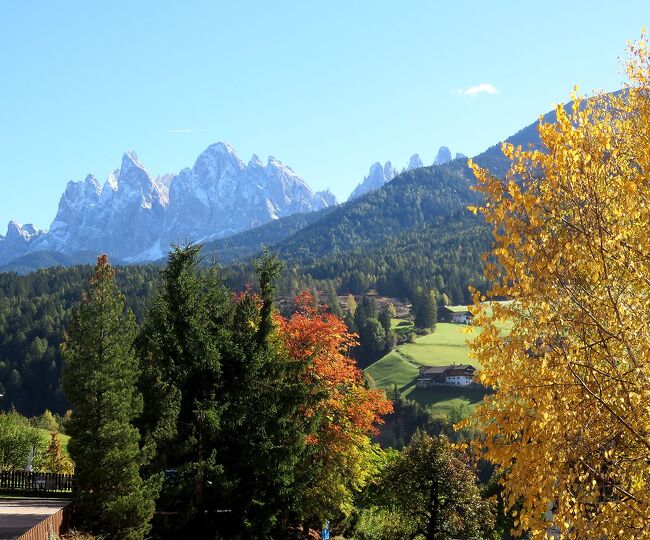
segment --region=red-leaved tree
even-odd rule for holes
[[[371,437],[383,421],[382,416],[392,411],[392,405],[381,390],[367,388],[362,377],[362,373],[348,354],[350,348],[357,344],[356,336],[350,333],[343,321],[323,308],[315,308],[312,296],[305,291],[295,299],[297,311],[290,317],[275,316],[279,335],[291,359],[307,363],[304,373],[311,388],[312,399],[302,414],[312,422],[313,427],[307,437],[308,452],[303,465],[306,488],[297,510],[304,521],[314,521],[346,515],[353,509],[353,497],[367,482],[375,468],[377,448],[371,441]]]

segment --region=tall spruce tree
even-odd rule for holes
[[[69,451],[76,465],[78,488],[75,501],[76,515],[82,527],[107,539],[140,540],[149,531],[160,481],[158,476],[145,481],[139,476],[144,460],[139,444],[140,436],[133,422],[143,410],[142,397],[135,388],[140,370],[132,347],[137,330],[133,314],[125,308],[125,301],[116,284],[114,271],[104,254],[99,259],[80,303],[72,312],[62,350],[64,359],[63,388],[74,410],[66,429],[71,438]]]
[[[385,332],[384,351],[389,351],[395,348],[397,341],[397,337],[392,327],[392,319],[396,317],[396,312],[393,305],[389,304],[380,311],[378,319]]]
[[[284,350],[278,337],[273,317],[275,289],[274,285],[280,266],[276,258],[266,253],[256,266],[260,284],[260,295],[247,291],[235,299],[232,340],[222,358],[224,401],[226,405],[222,425],[222,450],[221,455],[226,481],[221,505],[229,511],[222,515],[219,531],[225,538],[261,538],[284,537],[282,531],[292,516],[290,511],[305,479],[299,478],[297,467],[304,452],[308,422],[302,414],[310,400],[310,390],[304,377],[305,363],[292,360]]]
[[[327,304],[331,313],[342,319],[344,318],[344,314],[342,309],[338,298],[336,293],[336,289],[332,281],[329,280],[324,283],[324,289],[326,294],[326,298]]]
[[[182,247],[174,247],[162,272],[162,281],[158,293],[146,315],[138,341],[138,350],[144,368],[141,383],[147,412],[141,424],[148,450],[156,455],[154,470],[174,470],[174,481],[166,483],[160,505],[163,510],[174,509],[174,519],[160,525],[161,530],[182,529],[199,537],[209,534],[214,526],[214,492],[219,484],[221,475],[216,456],[216,448],[220,425],[221,407],[218,395],[221,369],[219,343],[228,339],[229,298],[227,292],[214,272],[198,270],[200,245],[190,245]]]

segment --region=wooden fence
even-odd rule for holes
[[[19,492],[24,494],[46,496],[64,496],[72,493],[75,488],[75,475],[47,473],[39,473],[23,471],[0,471],[0,492]]]

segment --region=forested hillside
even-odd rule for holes
[[[472,181],[464,159],[448,165],[424,168],[403,173],[382,188],[346,205],[274,246],[281,258],[317,280],[328,279],[338,280],[340,292],[360,293],[374,287],[382,294],[408,298],[417,286],[437,289],[459,303],[469,299],[465,293],[468,283],[481,285],[481,253],[489,247],[489,233],[483,222],[466,211],[465,207],[479,199],[470,189]]]
[[[431,288],[446,294],[453,303],[469,302],[467,285],[484,288],[480,255],[490,247],[491,235],[482,218],[471,215],[465,208],[480,198],[471,188],[475,180],[464,158],[446,164],[406,171],[379,189],[335,208],[329,208],[316,214],[307,214],[285,218],[250,231],[207,245],[205,251],[225,263],[238,258],[242,263],[236,266],[240,281],[244,282],[248,274],[246,259],[260,250],[262,244],[269,245],[295,274],[309,276],[316,280],[333,280],[340,293],[361,293],[370,288],[376,288],[380,294],[409,298],[417,287]],[[506,174],[507,162],[498,143],[475,158],[476,162],[498,175]],[[510,137],[507,141],[525,148],[539,144],[537,121]],[[552,122],[556,116],[554,110],[544,116],[544,122]],[[296,227],[299,220],[304,226]]]
[[[79,301],[81,292],[91,270],[91,266],[77,266],[70,268],[58,267],[42,270],[23,276],[8,273],[0,274],[0,394],[5,394],[0,400],[0,409],[7,410],[13,407],[27,415],[41,414],[45,408],[64,413],[67,404],[60,386],[60,378],[62,365],[59,347],[63,340],[63,332],[72,305]],[[118,281],[127,298],[128,304],[138,318],[142,316],[146,302],[156,283],[159,268],[152,266],[130,266],[121,268],[118,274]]]
[[[234,261],[248,258],[260,252],[261,246],[270,246],[274,245],[302,229],[320,220],[336,208],[332,206],[317,211],[295,214],[272,221],[262,226],[254,228],[235,235],[206,243],[203,250],[203,256],[209,259],[215,258],[219,264],[228,264]]]
[[[26,274],[40,269],[58,266],[67,267],[71,267],[77,265],[92,265],[96,260],[97,254],[93,252],[83,252],[69,255],[52,251],[37,251],[19,257],[0,267],[0,272],[15,272],[21,274]],[[115,265],[121,262],[113,258]]]

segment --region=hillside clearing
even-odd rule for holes
[[[466,405],[471,410],[483,400],[487,390],[480,388],[463,388],[442,386],[438,388],[417,389],[415,384],[420,366],[438,366],[456,364],[470,364],[480,369],[479,363],[470,357],[468,342],[481,329],[461,324],[441,322],[437,324],[433,332],[417,338],[414,343],[404,343],[365,369],[365,373],[370,376],[378,388],[384,389],[390,394],[396,386],[402,396],[407,397],[442,414],[446,414],[461,405]],[[412,326],[408,326],[402,319],[394,319],[392,325],[394,329],[412,330]],[[505,334],[509,331],[511,326],[509,322],[500,324]],[[460,308],[464,306],[454,306]]]
[[[465,325],[449,323],[438,323],[434,332],[418,338],[415,343],[406,343],[398,348],[399,352],[418,365],[433,366],[456,364],[470,364],[478,367],[478,364],[469,358],[469,351],[467,340],[473,336],[466,331],[473,329]]]
[[[467,333],[468,326],[450,323],[438,323],[434,332],[416,339],[416,343],[406,343],[393,350],[365,370],[379,388],[384,388],[390,396],[395,385],[400,394],[443,414],[448,414],[453,409],[463,404],[473,407],[481,401],[485,392],[474,388],[452,388],[442,387],[434,389],[416,389],[415,384],[420,366],[434,366],[454,364],[471,364],[478,367],[477,363],[469,358],[469,349],[466,340],[472,336]]]
[[[407,388],[413,385],[418,375],[418,366],[410,362],[397,349],[392,351],[366,369],[364,372],[372,377],[377,387],[386,389],[388,392],[392,392],[393,386],[397,386],[398,391],[402,392]]]
[[[453,410],[463,405],[467,406],[470,412],[480,403],[489,391],[482,388],[468,388],[446,387],[442,386],[435,389],[422,389],[411,386],[403,395],[409,399],[411,399],[422,405],[430,407],[433,411],[447,415]]]

